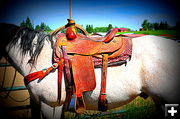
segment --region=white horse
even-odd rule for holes
[[[107,76],[107,91],[108,109],[112,109],[126,104],[130,102],[138,96],[143,92],[152,97],[157,103],[162,105],[163,107],[165,103],[179,103],[180,99],[179,92],[178,90],[180,86],[180,65],[179,61],[180,57],[180,45],[175,41],[164,38],[151,35],[148,35],[140,37],[134,38],[132,40],[133,44],[132,57],[130,61],[128,61],[127,66],[123,65],[114,67],[108,67]],[[53,45],[52,41],[51,36],[43,33],[31,30],[26,28],[22,28],[12,25],[5,24],[1,24],[0,26],[1,46],[1,51],[2,53],[6,52],[9,60],[20,73],[24,76],[34,72],[39,71],[52,65]],[[60,103],[58,102],[57,97],[58,96],[57,91],[58,91],[57,86],[57,69],[49,74],[42,80],[40,81],[37,79],[29,83],[27,86],[31,99],[37,104],[43,116],[44,117],[52,119],[53,118],[61,118],[62,108],[66,97],[65,82],[64,78],[62,82],[61,96],[62,94]],[[95,69],[96,81],[96,86],[95,90],[88,92],[84,92],[84,98],[87,110],[98,110],[98,101],[100,92],[101,80],[101,69],[97,68],[99,69]]]

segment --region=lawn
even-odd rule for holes
[[[115,109],[109,110],[106,112],[94,111],[92,110],[88,110],[84,113],[86,114],[79,115],[75,115],[77,114],[70,112],[66,112],[65,115],[65,119],[150,119],[154,117],[157,113],[157,111],[155,107],[154,103],[150,97],[146,99],[140,98],[142,97],[137,97],[137,98],[128,104]]]
[[[149,31],[136,31],[122,32],[118,32],[118,34],[130,33],[141,34],[154,35],[158,35],[167,34],[174,35],[178,35],[179,31],[173,30],[153,30]]]

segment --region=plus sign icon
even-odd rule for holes
[[[165,115],[166,119],[179,119],[180,110],[179,109],[179,104],[165,104]]]

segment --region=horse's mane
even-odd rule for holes
[[[25,54],[29,53],[31,58],[28,63],[30,63],[34,64],[44,45],[44,41],[47,40],[48,40],[52,43],[51,37],[50,34],[46,34],[46,33],[30,29],[26,27],[21,27],[10,24],[4,24],[5,29],[4,27],[4,29],[6,32],[6,34],[2,34],[5,36],[2,38],[8,38],[3,40],[5,40],[9,42],[8,44],[6,42],[6,46],[8,45],[8,51],[15,45],[17,44],[20,39],[20,46],[19,46],[23,56],[25,56]],[[35,37],[37,37],[37,41],[35,45],[33,42],[33,41]],[[2,27],[0,27],[1,30],[0,31],[3,29]],[[0,24],[0,26],[2,26],[3,26],[3,25]]]

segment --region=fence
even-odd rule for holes
[[[30,118],[31,116],[30,102],[29,98],[29,94],[24,84],[23,77],[7,62],[3,57],[0,61],[0,111],[1,119],[4,117],[5,118],[13,118],[11,117],[20,118]]]
[[[24,84],[23,78],[5,59],[1,59],[0,62],[0,111],[1,119],[3,115],[6,118],[21,118],[26,119],[31,118],[31,114],[30,103],[29,94]],[[86,113],[82,115],[77,116],[75,113],[67,112],[65,114],[65,118],[101,118],[99,119],[106,118],[111,118],[132,119],[139,119],[150,118],[156,111],[154,104],[151,99],[150,97],[146,100],[143,99],[139,97],[127,105],[126,105],[103,113],[98,111],[86,111]],[[12,86],[13,83],[13,88]]]

